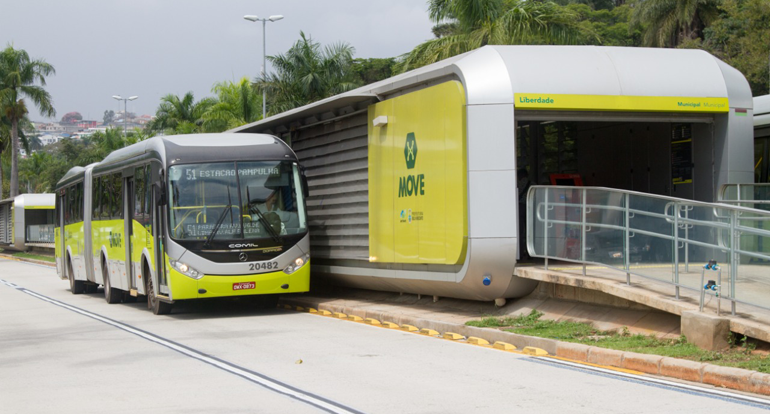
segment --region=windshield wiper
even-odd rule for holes
[[[280,235],[277,233],[270,223],[256,205],[256,204],[252,205],[250,196],[249,192],[249,188],[247,185],[248,210],[251,213],[256,213],[258,217],[260,222],[274,240],[275,242],[280,243],[282,242]]]
[[[231,219],[232,223],[232,203],[230,193],[229,186],[227,186],[228,196],[228,204],[218,218],[216,223],[211,233],[208,237],[206,241],[203,246],[205,247],[210,246],[210,244],[213,239],[218,232],[225,217],[227,212],[230,211]]]

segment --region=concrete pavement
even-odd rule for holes
[[[179,302],[170,316],[154,316],[141,303],[108,305],[98,294],[70,295],[66,281],[58,280],[52,269],[0,260],[0,294],[0,406],[3,412],[116,412],[140,410],[144,412],[300,412],[319,408],[273,392],[241,376],[164,345],[161,340],[176,344],[187,350],[279,382],[312,395],[363,412],[405,412],[409,413],[494,411],[606,413],[630,413],[691,412],[714,413],[766,410],[765,403],[737,394],[717,394],[711,387],[684,388],[676,384],[651,383],[643,376],[591,370],[551,358],[539,358],[346,321],[286,310],[259,311],[245,305],[226,301]],[[135,328],[150,337],[141,336],[94,317]],[[90,314],[78,313],[66,307],[74,307]]]

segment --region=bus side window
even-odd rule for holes
[[[101,194],[102,199],[100,215],[101,219],[106,220],[110,218],[111,206],[112,195],[114,191],[112,184],[112,181],[108,175],[105,175],[100,178],[102,181],[102,196]]]
[[[92,220],[98,220],[100,202],[101,198],[100,181],[99,177],[94,177],[92,181],[92,213],[91,211]]]
[[[121,219],[123,216],[123,182],[121,174],[117,173],[112,176],[114,183],[115,192],[113,198],[113,204],[112,217],[115,219]]]
[[[134,204],[134,219],[143,225],[145,221],[144,214],[145,214],[144,207],[145,190],[146,182],[144,172],[144,167],[137,167],[134,174],[135,180],[135,186],[134,191],[135,195]]]
[[[77,210],[75,215],[76,219],[75,218],[76,222],[80,222],[84,220],[84,183],[80,183],[76,185],[76,189],[77,187],[76,194],[77,200],[76,204],[77,206]]]

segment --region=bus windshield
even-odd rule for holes
[[[204,241],[208,244],[213,240],[248,240],[268,238],[279,244],[283,235],[294,235],[304,233],[307,229],[299,168],[296,163],[288,161],[264,161],[244,162],[236,162],[178,165],[169,168],[169,227],[171,237],[177,240]]]

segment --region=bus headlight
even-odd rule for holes
[[[305,254],[297,258],[288,266],[283,270],[285,273],[290,274],[296,271],[302,267],[309,259],[309,254]]]
[[[200,272],[185,263],[174,260],[170,260],[170,263],[174,269],[186,276],[190,277],[197,280],[203,277],[203,273]]]

